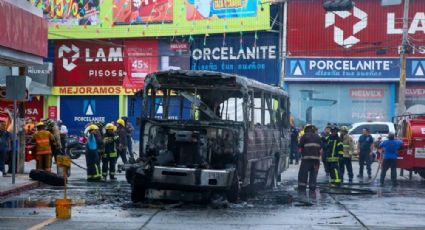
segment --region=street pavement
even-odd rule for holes
[[[63,189],[45,185],[33,190],[21,193],[0,201],[0,229],[153,229],[157,230],[162,229],[218,229],[222,230],[233,229],[383,229],[425,229],[425,219],[423,215],[425,208],[425,181],[415,174],[410,181],[406,172],[404,177],[399,177],[400,182],[398,187],[385,186],[380,188],[375,180],[371,185],[362,187],[376,191],[376,195],[343,195],[327,194],[325,184],[314,194],[304,194],[296,192],[298,165],[291,165],[289,169],[283,173],[283,181],[276,189],[268,191],[261,191],[247,199],[236,204],[231,204],[226,208],[218,208],[210,204],[182,204],[176,205],[159,201],[150,201],[133,205],[130,200],[130,186],[126,183],[123,172],[118,177],[118,181],[114,182],[89,183],[85,181],[85,171],[73,165],[69,185],[68,195],[73,201],[72,218],[68,220],[55,219],[54,200],[63,196]],[[321,167],[319,181],[325,182],[326,178]],[[85,161],[82,157],[75,162],[85,167]],[[354,169],[358,169],[358,163],[354,161]],[[373,169],[376,173],[377,164],[373,163]]]

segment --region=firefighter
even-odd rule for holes
[[[298,178],[298,190],[302,191],[306,190],[307,182],[307,178],[309,182],[309,189],[311,192],[315,191],[318,172],[320,164],[320,160],[321,140],[320,136],[315,132],[316,128],[310,124],[305,126],[304,130],[305,134],[301,137],[300,141],[299,146],[301,150],[301,155],[302,159],[299,171]]]
[[[103,138],[105,132],[104,127],[105,129],[105,124],[102,122],[96,122],[95,124],[98,128],[98,129],[94,131],[95,137],[96,137],[98,154],[99,154],[99,158],[101,159],[104,153],[105,149]]]
[[[330,133],[329,138],[328,138],[326,143],[325,143],[323,151],[326,158],[326,162],[329,172],[331,180],[330,179],[331,185],[338,186],[341,184],[340,170],[339,166],[339,162],[341,158],[342,158],[344,153],[343,150],[343,144],[338,135],[338,127],[337,127],[333,125],[330,128]]]
[[[100,166],[100,162],[98,152],[98,142],[96,136],[96,132],[100,129],[95,125],[93,124],[88,126],[88,133],[87,149],[86,154],[87,176],[87,181],[91,182],[92,181],[100,181],[101,179]]]
[[[119,138],[118,152],[124,164],[126,164],[128,163],[126,155],[127,149],[128,140],[127,139],[127,130],[125,127],[125,121],[122,119],[118,119],[117,122],[117,134]]]
[[[321,134],[322,148],[322,150],[324,146],[325,146],[328,141],[330,134],[330,129],[331,125],[332,124],[328,123],[324,130]],[[329,171],[328,166],[325,155],[324,156],[323,150],[321,155],[322,157],[322,161],[327,178],[328,176],[329,178]]]
[[[54,143],[54,138],[52,134],[48,131],[46,130],[46,126],[43,122],[39,122],[36,126],[37,130],[33,136],[33,140],[36,144],[36,169],[38,170],[42,170],[50,172],[51,171],[52,159],[52,151],[51,144]]]
[[[62,149],[60,132],[58,128],[52,120],[47,120],[46,122],[47,130],[52,134],[54,138],[53,140],[54,140],[51,147],[52,147],[52,153],[55,161],[56,163],[57,155],[63,154],[62,153]]]
[[[119,144],[119,139],[118,135],[116,135],[115,131],[116,127],[112,124],[108,123],[105,127],[106,132],[103,139],[105,147],[105,150],[102,156],[102,176],[105,181],[106,179],[109,171],[110,180],[116,180],[115,176],[117,157],[118,157],[117,152],[117,147]]]
[[[343,144],[343,150],[344,152],[343,156],[340,161],[341,182],[345,181],[343,180],[346,167],[347,171],[349,178],[349,182],[352,183],[353,181],[353,175],[352,162],[351,160],[354,148],[354,145],[352,137],[348,135],[348,127],[344,126],[342,126],[340,131],[341,135],[341,139]]]
[[[403,142],[399,140],[395,140],[395,136],[392,132],[388,136],[388,140],[383,141],[380,145],[379,147],[384,149],[383,150],[383,160],[380,181],[381,186],[384,186],[384,182],[386,175],[387,170],[391,167],[391,178],[393,186],[397,186],[397,179],[396,170],[397,166],[398,150],[403,146]]]

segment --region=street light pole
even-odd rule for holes
[[[406,59],[407,55],[406,54],[408,43],[408,24],[409,4],[409,0],[404,0],[403,26],[402,45],[400,55],[400,82],[399,89],[398,106],[398,110],[397,115],[399,116],[403,115],[406,110],[405,102],[406,80]]]

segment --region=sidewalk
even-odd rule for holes
[[[0,177],[0,199],[9,195],[17,193],[36,188],[40,186],[40,182],[31,180],[28,175],[31,170],[35,168],[35,161],[31,161],[29,162],[25,162],[25,173],[23,174],[16,174],[15,180],[15,184],[12,184],[12,174],[7,174],[7,177]]]

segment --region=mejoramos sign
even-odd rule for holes
[[[144,37],[171,36],[222,33],[245,31],[266,30],[270,28],[270,8],[269,3],[263,3],[259,0],[234,0],[230,1],[196,0],[105,0],[101,1],[85,0],[30,0],[44,10],[44,18],[49,21],[49,39],[66,39]]]
[[[237,74],[255,79],[264,83],[273,84],[278,84],[280,70],[278,44],[278,33],[273,33],[261,32],[256,35],[253,33],[227,35],[226,37],[222,36],[211,36],[206,39],[203,37],[199,37],[194,40],[191,51],[191,70],[204,70],[231,73]]]

